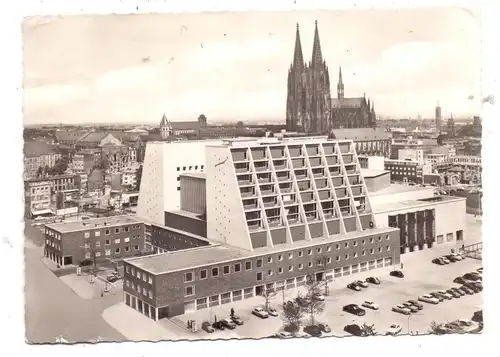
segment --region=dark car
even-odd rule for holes
[[[417,301],[415,300],[408,300],[408,304],[409,303],[417,307],[419,309],[417,310],[421,310],[423,309],[423,305]]]
[[[444,300],[443,296],[440,294],[436,292],[433,292],[428,295],[431,295],[433,297],[438,299],[440,301],[438,302],[443,302]]]
[[[479,285],[471,282],[468,282],[463,285],[465,286],[471,290],[475,293],[477,293],[481,291],[482,290]]]
[[[379,279],[375,277],[368,277],[366,280],[366,282],[373,284],[378,285],[381,283]]]
[[[446,292],[455,298],[460,298],[462,295],[456,291],[451,289],[447,289],[449,290],[446,290]]]
[[[223,323],[221,322],[223,321],[217,321],[213,323],[212,326],[214,329],[225,330],[225,327]]]
[[[439,257],[440,258],[434,258],[432,261],[432,263],[439,265],[445,265],[444,261],[443,259]]]
[[[211,326],[210,322],[206,321],[204,322],[203,322],[201,327],[202,327],[203,330],[209,333],[213,333],[215,331],[213,327]]]
[[[459,289],[466,293],[468,295],[473,295],[474,293],[475,292],[467,287],[468,286],[462,285]]]
[[[234,322],[229,319],[224,319],[220,321],[222,325],[226,328],[230,329],[234,329],[236,328],[236,324]]]
[[[110,275],[106,277],[106,280],[111,283],[113,283],[119,280],[119,276],[115,275]]]
[[[463,275],[463,278],[469,280],[473,281],[477,281],[481,279],[479,275],[480,274],[469,273],[467,273]]]
[[[243,320],[239,317],[234,315],[234,316],[231,317],[231,321],[237,325],[242,325],[244,324]]]
[[[477,310],[479,311],[474,312],[472,319],[472,321],[474,321],[478,323],[483,323],[483,311],[481,310]]]
[[[352,283],[350,283],[347,285],[347,289],[348,288],[355,291],[359,291],[361,290],[360,286],[356,285],[358,284]]]
[[[366,313],[366,311],[357,305],[355,304],[348,304],[343,307],[343,311],[359,316],[364,316]]]
[[[446,255],[445,258],[447,259],[452,263],[459,261],[459,260],[455,255],[449,254],[451,255]]]
[[[454,287],[450,289],[450,290],[454,291],[460,295],[462,296],[466,295],[466,293],[458,288]]]
[[[467,282],[468,281],[464,278],[462,277],[458,277],[454,279],[453,282],[459,284],[463,284]]]
[[[331,332],[331,329],[328,324],[324,323],[319,323],[318,326],[321,330],[323,332],[327,333]]]
[[[359,325],[355,324],[349,324],[351,325],[347,325],[344,327],[344,331],[349,333],[352,335],[361,337],[364,336],[364,333],[362,329]]]
[[[400,278],[404,278],[404,274],[400,271],[396,270],[394,270],[390,272],[390,276],[392,276]]]
[[[302,330],[311,336],[316,337],[320,337],[322,336],[322,332],[320,328],[316,325],[311,325],[304,327]]]

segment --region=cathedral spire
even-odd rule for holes
[[[339,78],[337,88],[337,93],[339,101],[344,99],[344,85],[342,79],[342,73],[341,66],[339,66]]]
[[[298,68],[303,68],[304,64],[302,49],[301,45],[299,28],[299,24],[297,22],[296,37],[295,46],[293,63],[293,67]]]
[[[312,62],[311,64],[312,68],[317,67],[321,65],[323,61],[320,42],[319,35],[318,27],[317,25],[318,23],[316,19],[315,24],[315,29],[313,45]]]

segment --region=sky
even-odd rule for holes
[[[471,11],[458,8],[428,8],[430,9],[264,12],[63,16],[26,18],[23,23],[24,99],[24,124],[65,123],[74,124],[97,123],[159,123],[163,114],[173,121],[194,120],[202,113],[210,120],[274,120],[284,122],[286,109],[287,72],[293,58],[296,24],[299,23],[303,54],[306,61],[311,59],[315,23],[317,19],[323,56],[329,68],[332,97],[336,95],[338,69],[341,64],[346,97],[366,96],[374,101],[377,115],[387,117],[432,117],[438,100],[445,119],[451,115],[457,118],[478,115],[480,109],[481,39],[480,18]]]

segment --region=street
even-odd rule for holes
[[[62,281],[51,272],[40,260],[43,255],[43,247],[39,244],[43,242],[43,237],[38,227],[27,227],[25,234],[32,242],[27,242],[25,250],[25,316],[27,341],[31,343],[41,343],[54,342],[61,337],[70,342],[94,341],[98,340],[107,341],[119,341],[124,340],[124,336],[119,333],[103,320],[101,316],[103,310],[116,302],[116,296],[104,296],[103,298],[86,300],[79,297]]]

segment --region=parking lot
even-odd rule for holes
[[[475,270],[482,265],[482,261],[468,258],[462,261],[443,266],[439,266],[431,263],[432,258],[449,253],[449,247],[446,248],[419,252],[407,256],[403,270],[405,277],[401,279],[389,275],[391,268],[384,268],[364,273],[338,278],[330,285],[330,293],[326,297],[324,312],[315,318],[315,322],[327,323],[333,330],[326,335],[343,336],[349,335],[343,331],[345,325],[354,323],[374,325],[379,334],[384,334],[391,324],[399,324],[402,328],[401,334],[427,334],[432,321],[442,323],[462,318],[470,319],[475,311],[482,309],[482,293],[467,295],[457,299],[446,300],[436,305],[421,303],[425,307],[417,313],[407,316],[391,311],[392,306],[411,299],[417,300],[418,296],[439,290],[460,286],[452,282],[454,278]],[[234,308],[236,313],[244,322],[244,326],[239,326],[234,330],[217,331],[209,336],[213,338],[258,338],[270,336],[282,330],[283,323],[280,317],[272,317],[261,319],[251,314],[251,310],[257,306],[264,306],[265,302],[261,296],[250,299],[194,312],[178,317],[178,321],[196,320],[199,326],[203,321],[209,320],[213,321],[215,315],[218,320],[229,317],[230,308]],[[342,306],[353,303],[360,305],[366,300],[373,301],[381,307],[377,311],[366,309],[366,315],[361,317],[342,311]],[[381,284],[377,286],[372,284],[358,292],[348,289],[347,284],[355,280],[363,280],[369,276],[379,277]],[[279,311],[283,300],[293,299],[300,292],[304,294],[304,288],[286,291],[284,299],[281,292],[271,301],[271,305]],[[196,334],[200,337],[209,334],[203,331]]]

